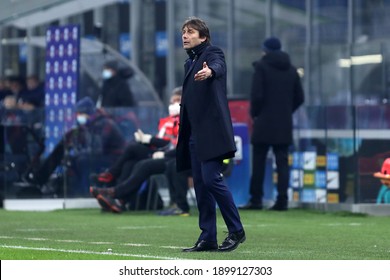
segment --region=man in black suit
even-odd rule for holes
[[[254,63],[255,72],[253,76],[251,94],[251,104],[250,113],[253,120],[253,130],[251,142],[253,146],[253,154],[252,175],[250,185],[250,193],[251,197],[249,203],[239,208],[242,209],[262,209],[263,187],[266,159],[269,148],[271,147],[275,156],[278,177],[277,178],[277,196],[275,204],[269,210],[284,211],[288,209],[288,197],[287,193],[289,182],[288,149],[292,142],[292,116],[294,112],[304,101],[304,95],[297,69],[291,65],[289,55],[281,50],[281,44],[278,38],[272,37],[267,39],[263,43],[263,48],[264,54],[262,58]]]
[[[192,172],[199,214],[199,226],[201,230],[201,234],[193,247],[184,249],[183,252],[206,251],[230,251],[236,249],[239,244],[245,241],[245,234],[238,211],[234,203],[232,195],[225,183],[222,175],[223,159],[234,157],[236,150],[231,119],[226,94],[226,67],[224,55],[221,49],[210,44],[210,35],[209,30],[205,22],[197,18],[190,18],[182,25],[182,38],[183,46],[189,57],[185,64],[185,76],[183,84],[183,91],[181,104],[179,137],[177,148],[177,169],[181,171],[192,168]],[[217,239],[216,215],[216,202],[219,207],[229,232],[226,238],[218,248]]]

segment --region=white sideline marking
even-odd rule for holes
[[[252,228],[256,227],[254,228],[262,227],[277,226],[279,225],[276,224],[271,224],[273,225],[269,224],[260,224],[254,225],[248,224],[250,225],[244,224],[244,228]]]
[[[325,224],[328,226],[360,226],[363,224],[359,223],[345,223],[347,224],[341,223],[332,223],[330,224]]]
[[[124,243],[120,245],[126,246],[141,247],[147,247],[152,245],[148,244],[140,244],[128,243]]]
[[[160,248],[171,249],[183,249],[183,247],[177,246],[160,246]]]
[[[104,241],[98,242],[100,241],[92,242],[86,242],[78,240],[51,240],[55,242],[76,243],[84,243],[89,244],[102,245],[106,244],[107,245],[115,245],[115,242],[110,242]],[[4,236],[0,236],[0,239],[20,239],[24,240],[43,241],[50,241],[50,239],[42,238],[30,238],[22,237]],[[124,246],[135,247],[149,247],[153,245],[149,244],[131,243],[121,243],[120,245]],[[172,246],[166,245],[168,246],[158,246],[159,248],[172,249],[181,249],[184,247],[176,246]]]
[[[85,241],[75,240],[53,240],[56,242],[72,243],[82,243]]]
[[[173,260],[179,260],[183,258],[176,258],[157,256],[149,255],[127,254],[123,253],[103,252],[99,252],[83,250],[72,250],[58,249],[41,247],[39,248],[35,247],[13,246],[4,245],[0,245],[1,248],[17,249],[29,250],[44,251],[60,252],[69,253],[85,254],[102,255],[107,255],[122,256],[127,257],[148,258],[156,259]]]
[[[49,239],[45,238],[25,238],[26,240],[39,241],[46,241]]]
[[[111,245],[115,244],[114,242],[106,241],[95,241],[87,242],[79,240],[60,240],[56,239],[58,240],[51,240],[55,242],[72,243],[82,243],[98,245],[102,245],[106,244],[107,245]],[[22,237],[4,236],[0,236],[0,239],[18,239],[34,241],[50,241],[50,239],[44,238],[34,238]],[[129,246],[139,247],[146,246],[144,247],[151,246],[150,244],[144,244],[128,243],[124,243],[120,245]]]
[[[65,231],[66,229],[57,228],[53,229],[45,228],[47,229],[41,228],[30,228],[26,229],[16,229],[16,231],[26,232],[47,231]]]

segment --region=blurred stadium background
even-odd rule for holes
[[[240,145],[240,158],[236,158],[232,176],[228,179],[238,201],[245,200],[250,164],[248,137],[250,133],[250,121],[248,117],[248,97],[252,71],[252,62],[259,58],[261,40],[271,35],[279,37],[301,75],[306,97],[306,104],[295,116],[295,147],[291,152],[291,199],[295,206],[310,205],[326,210],[339,209],[383,215],[388,215],[390,198],[381,192],[383,184],[371,174],[380,170],[384,159],[389,156],[390,125],[389,88],[389,20],[390,1],[348,0],[337,1],[317,0],[134,0],[34,0],[2,0],[0,4],[0,76],[37,74],[42,81],[46,81],[47,45],[47,30],[52,27],[77,26],[79,30],[80,48],[77,100],[89,95],[96,101],[101,84],[100,72],[104,62],[113,59],[120,61],[121,65],[130,69],[132,74],[128,82],[138,101],[137,107],[116,109],[111,112],[130,141],[134,130],[139,127],[151,132],[155,130],[158,118],[166,114],[166,106],[171,90],[181,83],[185,53],[182,49],[180,39],[181,24],[188,16],[195,15],[207,21],[212,31],[212,41],[225,51],[228,68],[228,93],[233,117]],[[29,129],[20,137],[29,146],[28,150],[13,150],[10,141],[13,131],[10,126],[31,127],[30,119],[25,120],[21,116],[18,123],[7,123],[3,118],[1,128],[2,141],[1,191],[9,209],[19,208],[21,198],[38,198],[41,206],[46,198],[60,207],[71,207],[71,199],[89,198],[87,191],[76,196],[70,194],[71,184],[61,176],[54,177],[50,183],[61,192],[53,192],[53,186],[36,191],[28,190],[21,193],[14,185],[24,171],[25,164],[33,158],[39,145]],[[267,177],[266,201],[274,199],[273,160],[270,156]],[[34,136],[45,137],[46,113],[41,112],[40,126],[34,126]],[[84,201],[83,206],[92,206]],[[61,168],[56,174],[65,172]]]

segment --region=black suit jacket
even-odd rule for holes
[[[220,48],[213,46],[208,46],[195,60],[192,65],[186,64],[181,105],[179,135],[176,154],[177,158],[177,169],[180,171],[191,168],[189,149],[189,138],[191,134],[195,141],[197,148],[197,156],[200,161],[204,161],[217,158],[230,158],[234,156],[236,150],[230,112],[228,106],[226,87],[226,67],[224,55]],[[202,81],[195,81],[194,76],[203,66],[205,61],[213,73],[213,77]]]

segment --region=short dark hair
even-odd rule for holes
[[[201,38],[206,37],[206,42],[210,42],[211,40],[210,32],[208,27],[206,23],[201,19],[196,17],[190,17],[183,23],[182,27],[182,31],[185,27],[190,27],[198,31]]]

